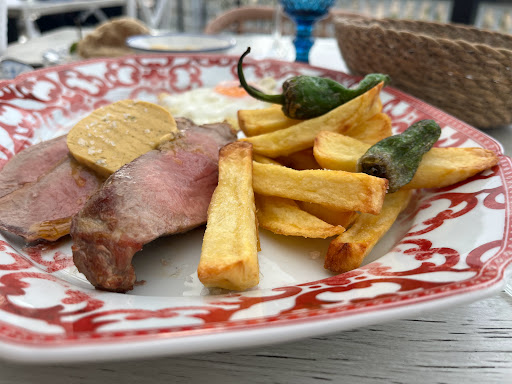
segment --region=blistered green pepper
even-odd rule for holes
[[[394,192],[411,181],[419,165],[424,154],[429,151],[439,138],[442,130],[434,120],[422,120],[415,123],[408,128],[403,133],[385,138],[372,146],[368,150],[359,160],[357,166],[357,171],[361,172],[374,176],[388,179],[389,183],[388,192],[390,193]]]
[[[242,63],[245,56],[251,51],[249,47],[243,55],[239,58],[237,70],[241,86],[253,97],[259,100],[275,104],[283,105],[283,111],[286,116],[295,119],[309,119],[322,115],[339,106],[364,93],[381,82],[388,83],[390,79],[388,75],[380,74],[369,74],[358,84],[357,88],[347,88],[332,79],[302,75],[293,77],[285,81],[282,86],[283,90],[283,94],[273,95],[267,95],[248,84],[245,79],[242,68]]]
[[[76,53],[78,49],[78,42],[73,42],[70,47],[69,49],[69,53],[72,54]]]

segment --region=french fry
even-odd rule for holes
[[[491,150],[480,148],[464,148],[449,147],[445,148],[433,148],[423,156],[415,175],[411,181],[403,187],[407,189],[420,188],[440,188],[460,182],[496,165],[499,159],[496,153]]]
[[[275,160],[271,158],[253,153],[253,160],[260,163],[267,164],[282,165],[282,164]]]
[[[238,117],[238,124],[244,133],[248,137],[267,133],[289,127],[300,122],[300,120],[291,119],[285,116],[280,105],[273,105],[270,107],[261,109],[247,110],[239,110],[237,115]]]
[[[364,259],[371,251],[375,245],[389,229],[395,221],[401,211],[407,207],[412,191],[400,190],[394,193],[386,195],[382,210],[379,215],[361,214],[347,231],[331,241],[325,258],[324,267],[329,270],[335,273],[341,273],[349,271],[359,267]]]
[[[447,147],[441,148],[436,147],[427,152],[423,157],[417,170],[412,180],[402,188],[406,189],[423,188],[440,188],[460,182],[497,164],[499,159],[496,153],[491,150],[476,147],[472,148]],[[359,158],[367,151],[370,146],[347,136],[329,132],[321,132],[315,140],[314,149],[315,160],[324,168],[354,172]]]
[[[297,203],[301,209],[317,217],[323,221],[336,226],[341,226],[347,229],[353,223],[358,216],[358,212],[352,211],[342,211],[333,209],[333,208],[318,204],[300,201],[297,201]]]
[[[357,161],[368,149],[370,145],[348,136],[328,131],[321,131],[316,137],[314,142],[313,153],[316,160],[322,167],[328,169],[341,170],[349,172],[356,172]]]
[[[381,112],[355,126],[343,134],[372,145],[383,139],[392,135],[392,125],[391,118],[385,113]]]
[[[300,209],[296,202],[289,199],[273,196],[256,195],[257,218],[259,226],[277,234],[292,236],[300,236],[308,238],[326,238],[341,234],[345,231],[345,227],[331,225],[308,213]]]
[[[309,148],[304,150],[290,154],[291,155],[275,158],[279,163],[283,165],[297,170],[318,169],[322,168],[317,162],[313,154],[313,148]]]
[[[257,254],[259,246],[258,230],[256,220],[254,195],[252,185],[252,149],[250,143],[234,142],[222,148],[219,155],[219,180],[209,207],[207,225],[203,240],[200,260],[197,271],[199,279],[206,287],[218,287],[233,290],[243,290],[256,286],[259,282],[259,268]]]
[[[324,170],[304,170],[300,171],[277,165],[253,162],[253,186],[254,192],[264,195],[277,196],[291,199],[316,203],[340,210],[365,212],[378,215],[381,209],[387,187],[387,180],[360,173],[352,173],[340,171]]]
[[[246,141],[252,143],[254,152],[260,154],[273,158],[280,156],[284,156],[309,148],[313,146],[314,139],[321,130],[333,131],[342,133],[348,131],[354,126],[372,117],[381,111],[382,106],[380,102],[379,95],[383,85],[382,83],[363,94],[336,108],[321,116],[303,121],[288,128],[281,129],[273,132],[241,139],[242,141]]]

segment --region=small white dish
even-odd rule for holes
[[[199,34],[176,34],[171,33],[167,34],[147,35],[138,35],[127,38],[126,45],[138,52],[149,53],[147,52],[158,53],[193,53],[218,52],[227,50],[235,46],[236,40],[230,37],[223,37]]]

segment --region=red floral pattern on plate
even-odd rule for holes
[[[95,291],[84,284],[74,284],[75,280],[62,278],[61,272],[73,269],[69,242],[25,247],[7,233],[0,242],[0,341],[28,348],[42,346],[60,348],[92,344],[104,347],[131,341],[148,341],[156,339],[197,338],[207,334],[254,330],[272,326],[284,326],[336,319],[339,329],[345,329],[351,317],[390,311],[424,302],[435,303],[446,297],[455,297],[496,286],[502,282],[504,271],[512,259],[509,241],[510,221],[509,209],[512,178],[511,160],[502,155],[498,166],[457,185],[441,189],[418,192],[415,204],[402,214],[394,227],[398,228],[390,251],[375,261],[351,272],[315,281],[248,292],[174,299],[124,295]],[[96,108],[122,98],[145,98],[153,101],[159,92],[180,92],[236,78],[236,58],[212,55],[182,56],[147,55],[116,59],[96,60],[47,69],[22,75],[14,81],[0,83],[0,166],[21,149],[42,138],[46,139],[65,131],[84,115]],[[502,153],[499,144],[481,132],[436,109],[392,88],[386,88],[382,95],[384,109],[392,118],[394,131],[401,132],[418,119],[433,118],[444,128],[438,146],[482,146]],[[295,63],[271,61],[247,61],[246,73],[249,78],[271,76],[279,80],[298,74],[310,74],[330,77],[347,85],[353,85],[358,79],[342,73]],[[130,356],[141,355],[135,351]]]

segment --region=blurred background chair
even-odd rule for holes
[[[266,6],[246,6],[229,10],[221,14],[208,22],[204,30],[205,34],[216,34],[226,32],[238,34],[266,34],[275,32],[276,25],[280,28],[279,33],[283,35],[292,35],[294,32],[294,23],[278,8]],[[316,25],[314,34],[318,37],[334,37],[334,31],[332,21],[336,16],[347,15],[357,16],[357,14],[338,9],[333,9],[330,13],[328,17],[322,20]]]
[[[151,27],[178,32],[202,32],[206,27],[207,32],[224,30],[239,33],[263,33],[272,32],[274,18],[273,9],[279,4],[278,0],[0,0],[0,3],[7,3],[9,19],[9,41],[17,41],[16,29],[28,36],[32,33],[36,36],[40,27],[42,31],[67,25],[73,25],[72,21],[77,18],[77,12],[65,18],[57,13],[77,11],[81,20],[86,20],[89,26],[114,16],[127,15],[136,17]],[[368,14],[374,17],[386,17],[445,22],[451,21],[472,24],[490,29],[505,31],[512,23],[510,0],[341,0],[337,0],[332,13],[341,12]],[[232,10],[248,7],[266,8],[258,11],[253,9],[254,15],[253,20],[237,22],[234,17],[246,17]],[[332,36],[334,32],[329,18],[316,27],[316,36]],[[291,34],[295,26],[284,16],[280,16],[282,34]],[[28,11],[21,17],[22,9],[28,10],[29,4],[36,4],[39,8]]]
[[[136,18],[142,21],[151,29],[156,29],[169,27],[170,21],[173,11],[171,8],[171,1],[167,0],[128,0],[127,3],[126,14],[130,17]]]
[[[245,6],[228,10],[207,23],[204,30],[205,34],[216,34],[225,32],[229,32],[239,34],[262,33],[272,33],[276,17],[280,18],[281,34],[290,34],[293,30],[293,22],[277,8],[266,6]]]

